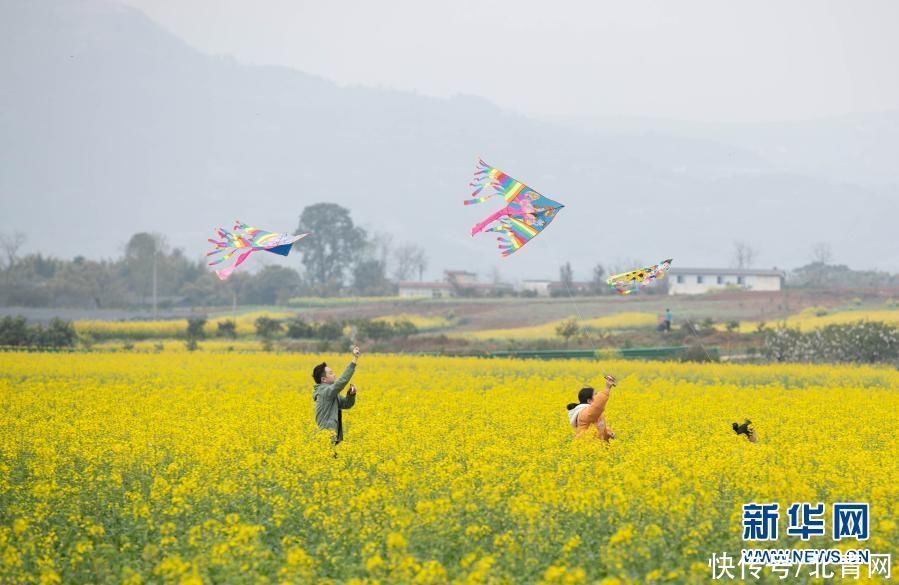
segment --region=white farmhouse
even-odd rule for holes
[[[404,281],[398,283],[398,296],[405,298],[443,298],[463,296],[471,297],[476,296],[501,296],[511,293],[513,289],[510,284],[498,282],[492,283],[486,283],[478,282],[476,273],[460,270],[446,270],[445,275],[445,280],[436,282]]]
[[[445,282],[431,282],[409,281],[404,281],[398,283],[398,296],[405,298],[444,298],[454,296],[452,284]]]
[[[539,297],[550,297],[550,291],[553,281],[549,280],[523,280],[519,289],[533,294]]]
[[[667,277],[668,291],[670,295],[685,294],[701,294],[712,291],[735,287],[753,291],[777,291],[781,290],[785,276],[784,272],[775,268],[770,270],[723,268],[725,269],[671,267]]]

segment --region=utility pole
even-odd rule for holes
[[[153,240],[153,255],[152,278],[152,294],[153,320],[157,319],[158,314],[157,291],[157,248],[158,244],[157,239],[154,235]]]

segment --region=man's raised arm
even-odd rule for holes
[[[352,351],[354,356],[351,362],[336,381],[325,389],[323,393],[326,399],[332,399],[342,391],[349,382],[355,370],[356,365],[361,352],[358,346],[354,346]]]

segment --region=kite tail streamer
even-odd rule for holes
[[[522,245],[508,229],[493,229],[489,231],[495,231],[501,235],[496,239],[500,243],[498,247],[500,249],[502,257],[506,257],[518,250]]]
[[[503,208],[494,213],[481,222],[475,225],[471,230],[471,235],[474,236],[482,231],[492,223],[501,218],[507,217],[509,213],[507,208]]]
[[[496,226],[492,227],[487,230],[500,234],[496,241],[500,242],[499,248],[503,256],[508,256],[516,251],[536,235],[536,231],[525,223],[511,216],[507,216],[502,218]]]
[[[481,203],[493,197],[503,197],[509,203],[525,186],[499,169],[488,165],[484,160],[479,160],[478,166],[470,186],[474,188],[471,199],[464,201],[464,205],[469,205]],[[488,189],[487,194],[477,197],[484,189]]]
[[[490,175],[490,170],[493,168],[488,165],[483,160],[479,160],[478,166],[474,174],[474,176],[469,186],[474,189],[471,195],[472,199],[464,201],[464,205],[478,204],[496,195],[494,193],[490,193],[484,196],[478,197],[478,196],[484,188],[492,185],[493,181]]]
[[[219,271],[215,271],[217,275],[221,281],[227,280],[227,279],[233,271],[236,268],[247,259],[247,257],[254,251],[251,249],[241,254],[233,265]]]

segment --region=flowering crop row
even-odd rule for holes
[[[335,459],[326,434],[316,432],[312,417],[310,369],[323,359],[339,371],[347,356],[197,353],[0,354],[0,583],[210,582],[611,583],[708,582],[710,553],[741,550],[741,506],[747,502],[852,501],[871,502],[871,551],[899,551],[896,416],[899,406],[899,371],[887,368],[795,365],[748,366],[624,362],[545,362],[363,355],[354,381],[360,389],[356,407],[346,412],[347,438]],[[611,445],[572,440],[564,406],[584,383],[599,384],[605,371],[619,376],[606,413],[618,436]],[[730,423],[752,419],[760,439],[755,445],[732,433]],[[797,544],[784,536],[773,547]]]

